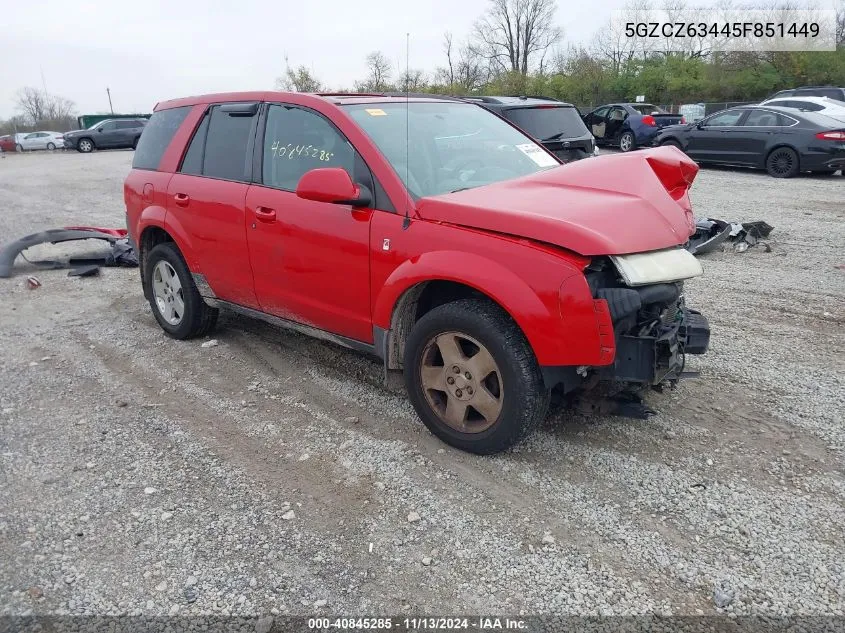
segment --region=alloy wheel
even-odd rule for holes
[[[784,174],[788,173],[793,169],[794,163],[794,157],[791,151],[778,151],[770,158],[771,170],[777,174]]]
[[[184,297],[181,283],[175,269],[167,261],[161,260],[154,267],[152,278],[153,293],[155,298],[156,305],[162,317],[171,325],[178,325],[183,318],[185,310]]]
[[[489,350],[475,338],[460,332],[445,332],[432,337],[425,346],[421,359],[420,376],[425,397],[432,409],[443,423],[462,433],[481,433],[496,423],[502,411],[504,395],[501,371]]]

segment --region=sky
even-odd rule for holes
[[[445,62],[442,47],[444,31],[451,31],[457,41],[466,37],[489,0],[240,0],[147,0],[132,2],[122,0],[10,0],[3,9],[0,49],[0,119],[15,115],[15,92],[24,85],[42,88],[76,102],[79,113],[109,112],[106,87],[110,88],[115,113],[149,112],[158,101],[202,93],[273,88],[275,78],[284,73],[286,55],[292,66],[308,65],[322,82],[333,88],[352,88],[354,80],[366,77],[365,56],[378,49],[404,69],[406,33],[410,33],[410,67],[431,70]],[[564,31],[564,43],[588,43],[595,32],[609,20],[612,10],[622,8],[626,0],[558,0],[557,21]]]

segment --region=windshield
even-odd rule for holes
[[[512,108],[505,111],[504,116],[538,140],[552,140],[585,137],[589,132],[575,108],[567,106],[539,107]]]
[[[559,166],[560,162],[528,137],[482,107],[467,103],[445,102],[425,102],[395,103],[350,104],[347,111],[379,148],[411,193],[416,197],[431,196],[476,187],[531,174]]]

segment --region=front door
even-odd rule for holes
[[[179,170],[171,179],[168,188],[166,226],[175,236],[188,242],[188,249],[195,259],[201,273],[217,298],[248,307],[257,308],[246,238],[245,202],[251,171],[251,158],[257,118],[257,104],[238,104],[244,107],[233,109],[233,104],[212,106],[199,123]]]
[[[585,123],[590,131],[596,139],[604,141],[607,123],[607,117],[610,107],[606,106],[597,109],[589,114],[585,117]]]
[[[695,130],[691,131],[685,152],[696,161],[711,162],[734,163],[742,162],[742,156],[744,152],[741,135],[742,129],[738,127],[747,110],[738,109],[724,111],[700,122]]]
[[[373,341],[370,307],[369,270],[369,237],[372,209],[304,200],[294,193],[303,173],[316,168],[343,167],[355,181],[363,183],[369,173],[349,141],[323,116],[312,110],[296,105],[267,105],[265,132],[260,146],[262,169],[260,183],[250,187],[246,199],[247,235],[257,297],[263,311],[299,323],[368,343]]]

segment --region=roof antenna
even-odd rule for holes
[[[405,182],[407,195],[405,201],[405,215],[402,227],[404,231],[410,226],[409,207],[410,203],[409,199],[410,195],[409,166],[409,94],[410,86],[409,63],[409,42],[410,34],[406,32],[406,68],[405,85],[406,107],[406,177]]]

